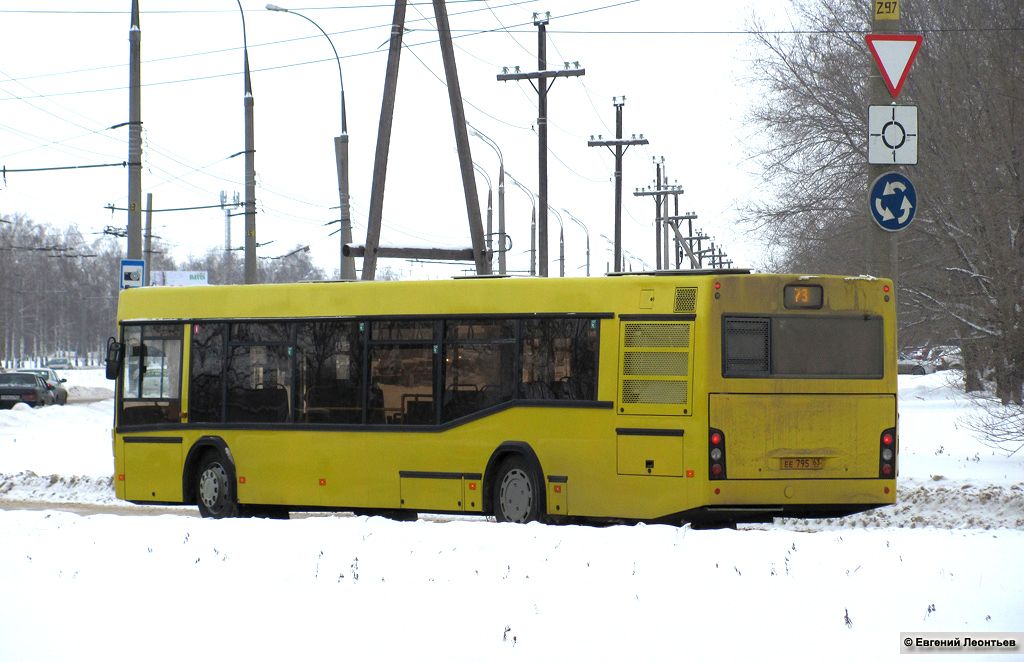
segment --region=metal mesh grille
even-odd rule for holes
[[[622,402],[626,404],[644,403],[649,404],[687,404],[688,390],[688,382],[671,380],[622,380]]]
[[[652,324],[636,323],[625,325],[624,338],[624,347],[675,348],[687,348],[690,344],[690,324]]]
[[[770,372],[770,320],[766,318],[733,318],[725,320],[724,354],[725,362],[725,376],[753,376],[762,375],[767,376]]]
[[[623,375],[652,376],[688,376],[689,352],[650,352],[638,351],[636,352],[623,352]]]
[[[678,287],[675,292],[674,312],[679,313],[694,313],[696,308],[697,288],[691,287]]]

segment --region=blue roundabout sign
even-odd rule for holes
[[[882,175],[875,179],[870,188],[870,206],[872,215],[875,221],[883,230],[895,232],[906,228],[914,218],[918,202],[915,189],[909,179],[900,173],[890,172]]]

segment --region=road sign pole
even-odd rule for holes
[[[866,264],[867,275],[892,279],[895,291],[898,272],[898,233],[885,231],[874,220],[868,208],[865,226]],[[889,105],[893,100],[881,73],[872,61],[870,65],[869,92],[871,105]],[[881,19],[876,15],[872,24],[872,33],[883,34],[898,32],[901,22],[897,19]],[[869,164],[867,181],[868,195],[864,198],[870,203],[871,195],[870,186],[880,177],[891,170],[891,166]]]

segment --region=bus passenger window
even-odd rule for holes
[[[520,385],[520,397],[526,399],[548,399],[595,400],[597,392],[597,320],[572,318],[528,319],[522,322],[522,381]]]
[[[363,364],[363,344],[359,324],[355,322],[313,322],[299,324],[296,343],[297,392],[300,398],[298,406],[298,421],[306,423],[361,424],[363,411],[361,395]]]
[[[226,336],[226,323],[203,323],[192,326],[189,410],[189,422],[204,423],[218,423],[223,421],[223,409],[222,376]]]
[[[371,346],[370,423],[381,423],[401,425],[423,425],[435,423],[434,404],[433,348],[417,346],[384,346]]]
[[[445,388],[442,406],[442,422],[448,422],[497,405],[510,400],[514,397],[515,328],[512,320],[484,320],[480,321],[452,321],[446,323],[444,365],[444,380]]]
[[[277,329],[286,325],[278,323],[264,324],[242,324],[232,325],[228,349],[228,360],[226,374],[226,398],[225,421],[230,422],[259,423],[286,423],[291,421],[291,370],[293,347],[289,344],[247,344],[254,340],[272,341],[287,337],[286,329]]]

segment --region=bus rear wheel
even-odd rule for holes
[[[513,456],[503,462],[496,476],[493,499],[495,519],[499,522],[515,522],[522,523],[539,520],[541,513],[541,495],[542,485],[532,467],[520,456]]]
[[[202,517],[217,518],[235,517],[239,515],[235,486],[226,465],[220,453],[209,452],[201,459],[196,475],[196,494],[198,507]]]

